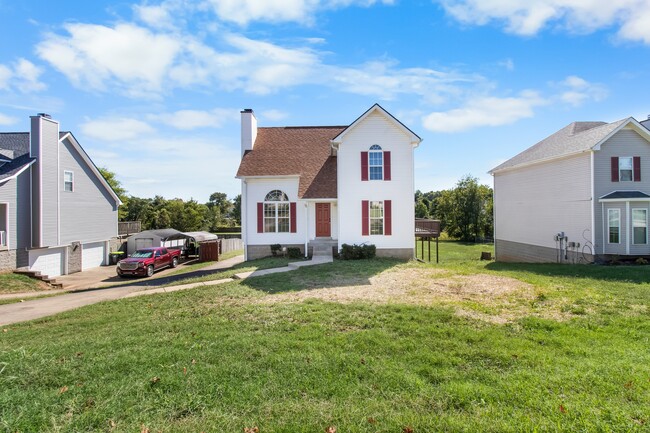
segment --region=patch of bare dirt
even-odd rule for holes
[[[364,302],[390,304],[405,304],[431,306],[438,305],[455,307],[457,315],[496,324],[503,324],[532,313],[530,305],[535,296],[534,286],[512,278],[488,274],[466,275],[449,275],[434,269],[407,269],[389,270],[369,279],[369,284],[351,285],[336,286],[337,282],[331,280],[329,287],[270,295],[259,300],[262,303],[301,302],[307,299],[317,299],[326,301],[343,303]]]

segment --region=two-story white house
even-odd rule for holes
[[[31,117],[31,127],[29,132],[0,133],[0,270],[27,268],[51,277],[80,271],[108,263],[109,243],[117,234],[117,212],[120,200],[98,170],[71,132],[60,131],[59,124],[48,115],[41,114]]]
[[[285,247],[298,247],[306,256],[316,243],[330,243],[340,249],[343,244],[374,244],[377,248],[377,255],[411,259],[414,254],[414,150],[421,141],[419,137],[379,105],[375,104],[348,126],[258,127],[254,112],[249,109],[241,111],[241,134],[242,160],[236,177],[242,180],[242,235],[247,260],[271,255],[270,244],[280,244]]]
[[[635,119],[631,117],[613,123],[599,122],[574,122],[498,166],[490,172],[494,177],[495,254],[498,261],[541,262],[588,262],[600,257],[650,256],[650,246],[648,236],[648,214],[650,210],[650,131]]]

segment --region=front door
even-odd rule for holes
[[[331,237],[331,222],[330,203],[316,203],[316,237]]]

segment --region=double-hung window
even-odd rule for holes
[[[633,243],[638,245],[647,244],[647,209],[633,209],[632,214]]]
[[[616,244],[620,243],[620,209],[608,209],[608,242],[611,244]]]
[[[619,181],[633,181],[633,157],[619,157],[618,162],[619,160]]]
[[[374,145],[370,147],[368,155],[369,163],[369,180],[383,180],[383,153],[382,148],[378,145]]]
[[[372,235],[384,235],[384,201],[370,201],[369,204],[370,233]]]
[[[68,170],[64,171],[64,191],[71,192],[75,191],[74,190],[74,175],[72,171],[66,171]]]
[[[290,232],[290,204],[287,195],[283,192],[279,190],[273,190],[266,195],[264,203],[264,232],[273,232],[286,233]]]

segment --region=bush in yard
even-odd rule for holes
[[[365,244],[359,245],[355,244],[351,245],[347,244],[343,244],[341,250],[340,257],[344,260],[349,260],[370,259],[376,257],[376,246],[371,244]]]
[[[282,249],[281,245],[279,244],[271,244],[270,247],[272,255],[273,256],[277,256],[279,251]]]
[[[294,259],[298,259],[302,257],[302,254],[300,248],[294,247],[288,247],[287,250],[287,254],[289,258]]]

